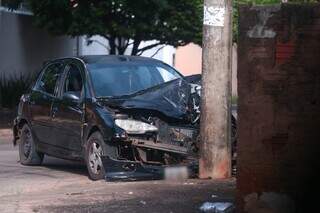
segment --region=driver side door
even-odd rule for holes
[[[75,156],[70,157],[77,157],[81,152],[81,145],[82,125],[84,117],[84,69],[81,65],[71,61],[67,65],[65,70],[64,77],[61,83],[60,87],[59,98],[53,103],[52,110],[52,118],[55,125],[55,129],[56,135],[59,135],[59,141],[57,141],[57,146],[64,149],[70,154]]]

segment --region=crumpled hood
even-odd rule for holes
[[[123,96],[117,98],[107,99],[103,100],[103,104],[112,107],[123,109],[138,109],[158,111],[166,116],[177,119],[187,119],[189,111],[188,105],[191,91],[191,87],[185,80],[181,79],[177,79],[145,90],[140,91],[131,95]]]

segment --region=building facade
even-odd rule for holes
[[[77,51],[76,39],[65,36],[56,37],[49,35],[46,31],[36,28],[33,24],[33,18],[30,12],[23,10],[19,10],[14,12],[8,11],[8,9],[4,7],[0,7],[0,78],[16,78],[22,76],[31,75],[39,70],[43,62],[50,59],[66,56],[75,55]]]

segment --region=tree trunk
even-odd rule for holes
[[[132,50],[131,55],[135,55],[133,56],[137,55],[139,46],[140,46],[141,40],[137,39],[135,39],[133,43],[133,47]]]
[[[111,55],[115,55],[116,53],[116,42],[115,44],[116,40],[115,42],[115,37],[111,36],[110,37],[108,40],[109,42],[110,50],[109,54]]]
[[[118,38],[118,55],[124,55],[125,52],[127,48],[127,43],[125,38],[119,37]]]

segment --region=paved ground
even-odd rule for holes
[[[99,181],[93,182],[88,179],[85,167],[82,164],[46,157],[43,166],[37,167],[29,167],[21,166],[18,162],[18,158],[17,147],[13,148],[11,143],[10,132],[6,131],[0,130],[0,212],[92,212],[182,212],[197,212],[200,205],[206,201],[233,201],[234,195],[235,183],[234,179],[223,181],[201,180],[190,180],[178,183],[171,183],[164,181],[153,181],[118,183],[108,183],[104,181]]]
[[[17,110],[15,109],[4,109],[0,107],[0,129],[11,127],[13,125],[13,121],[16,116],[16,114]]]

